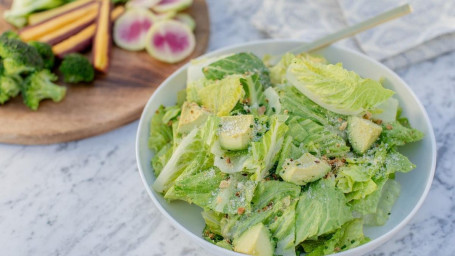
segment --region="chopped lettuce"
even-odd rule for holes
[[[318,156],[342,156],[350,151],[342,137],[309,119],[305,119],[301,117],[295,117],[290,120],[288,124],[290,128],[288,134],[293,137],[294,141],[293,141],[296,146],[302,144],[306,151],[310,152]]]
[[[378,82],[363,78],[341,66],[328,64],[324,58],[303,54],[298,55],[286,54],[279,63],[268,70],[265,64],[251,53],[241,53],[192,63],[188,72],[187,88],[179,93],[178,105],[168,107],[160,106],[151,120],[149,146],[154,152],[151,162],[156,178],[153,188],[164,195],[165,200],[181,200],[201,207],[205,225],[202,237],[217,246],[236,251],[235,241],[249,241],[239,238],[255,225],[266,227],[270,242],[261,239],[273,248],[276,255],[295,256],[302,252],[310,256],[325,255],[348,250],[370,241],[363,234],[363,225],[384,225],[400,192],[400,186],[394,179],[396,172],[407,173],[416,167],[397,147],[423,138],[423,133],[412,128],[408,120],[402,116],[397,101],[389,97],[393,94]],[[364,152],[353,151],[347,135],[348,120],[365,112],[373,113],[372,122],[381,123],[383,129],[379,138]],[[249,122],[243,127],[249,131],[227,136],[222,121],[237,115],[248,115]],[[302,175],[294,175],[298,171],[315,171],[307,166],[318,165],[321,161],[327,162],[321,179],[310,179],[305,183],[297,183]],[[204,110],[204,119],[197,119],[198,110]],[[184,101],[191,103],[194,109],[184,108]],[[229,146],[229,141],[240,142],[238,146]],[[192,120],[199,120],[193,128]],[[299,161],[304,155],[308,161]]]
[[[268,103],[268,106],[266,114],[269,115],[277,114],[281,114],[282,107],[281,105],[279,96],[277,92],[273,87],[268,87],[264,92],[264,94],[266,98],[266,102]]]
[[[270,123],[270,128],[259,141],[252,143],[252,165],[257,166],[255,173],[252,177],[256,180],[261,180],[269,174],[269,170],[273,167],[275,163],[278,159],[284,139],[284,137],[288,129],[288,127],[285,123],[286,116],[272,116]]]
[[[401,146],[405,144],[418,141],[422,139],[424,135],[422,132],[412,128],[409,128],[403,125],[398,121],[387,123],[383,125],[383,131],[380,137],[381,141],[390,145],[391,146]]]
[[[181,106],[175,105],[174,106],[166,107],[164,111],[165,112],[162,118],[162,122],[163,124],[167,124],[171,121],[175,119],[180,115],[181,111]]]
[[[230,174],[228,180],[219,184],[219,189],[211,191],[215,195],[210,208],[218,212],[229,214],[234,214],[238,213],[240,207],[248,214],[251,210],[251,202],[256,187],[256,183],[250,180],[246,177],[240,174]]]
[[[331,179],[323,179],[310,184],[308,189],[301,194],[296,209],[296,243],[300,243],[308,239],[314,240],[316,238],[322,235],[328,234],[338,229],[344,224],[352,219],[352,214],[344,194],[335,187],[335,181]]]
[[[337,131],[339,131],[339,127],[343,124],[339,120],[346,120],[345,116],[337,114],[326,109],[318,105],[304,95],[293,86],[286,86],[278,90],[280,97],[280,102],[284,113],[287,113],[291,116],[296,116],[311,120],[327,128]]]
[[[373,109],[393,95],[393,91],[383,88],[379,82],[371,79],[364,79],[354,72],[344,69],[340,63],[335,65],[331,64],[323,64],[302,58],[294,58],[288,68],[286,76],[288,82],[294,86],[306,96],[321,106],[329,110],[340,114],[349,115],[355,115]]]
[[[342,192],[346,194],[346,198],[350,201],[354,199],[359,199],[363,198],[377,190],[377,185],[372,179],[375,170],[370,168],[366,168],[360,165],[349,165],[341,168],[338,173],[337,180],[337,186]]]
[[[240,81],[241,76],[229,76],[223,79],[211,82],[210,84],[202,88],[198,92],[198,96],[203,106],[208,109],[212,112],[219,116],[227,116],[240,100],[244,98],[245,92]]]
[[[345,251],[363,244],[370,240],[364,236],[363,231],[363,223],[362,219],[355,219],[345,224],[338,230],[334,233],[325,238],[319,239],[315,241],[311,240],[303,242],[302,245],[307,256],[321,256],[330,254],[342,251]]]
[[[275,252],[275,255],[290,256],[296,256],[295,241],[295,209],[298,201],[295,201],[281,213],[281,216],[278,215],[276,219],[268,225],[274,239],[277,240]]]
[[[367,214],[371,214],[376,212],[379,201],[381,196],[382,190],[384,185],[387,180],[387,178],[381,178],[379,179],[374,179],[375,185],[376,183],[377,188],[374,192],[360,199],[353,200],[349,202],[349,204],[355,215],[362,216]]]
[[[229,177],[226,174],[222,173],[215,168],[211,168],[206,170],[200,171],[199,168],[200,163],[197,161],[193,161],[187,168],[187,174],[178,178],[173,185],[167,192],[165,195],[165,199],[181,200],[196,204],[203,207],[209,207],[214,198],[212,192],[217,190],[221,182]]]
[[[262,181],[258,183],[257,189],[254,196],[252,200],[253,205],[258,209],[261,209],[274,202],[278,200],[287,196],[291,196],[291,198],[297,198],[299,195],[301,190],[300,186],[291,183],[279,181],[271,180],[269,181]]]
[[[290,205],[280,212],[277,212],[277,218],[272,218],[268,224],[273,236],[277,241],[275,255],[295,255],[295,208],[298,201],[294,200],[290,204]],[[275,202],[279,201],[283,198],[298,198],[301,190],[299,186],[290,183],[277,181],[261,181],[258,185],[252,202],[256,209],[262,209],[266,208]]]
[[[269,75],[269,71],[260,58],[255,55],[251,53],[237,53],[221,59],[209,65],[204,67],[202,70],[206,78],[210,80],[219,80],[224,78],[227,76],[237,74],[241,75],[250,74],[258,74],[260,78],[260,82],[263,86],[267,87],[271,84]]]
[[[168,161],[172,155],[173,151],[172,143],[168,143],[158,151],[152,159],[151,163],[154,170],[155,176],[158,176],[165,165]]]
[[[199,97],[199,91],[206,86],[212,82],[204,78],[202,78],[188,83],[186,89],[186,100],[189,102],[194,102],[199,104],[201,103],[201,99]]]
[[[384,185],[375,213],[364,216],[364,221],[366,225],[380,226],[386,223],[391,213],[392,208],[399,195],[401,188],[400,184],[397,181],[390,179]]]
[[[261,181],[257,186],[257,188],[254,193],[254,196],[251,202],[251,212],[240,215],[230,215],[221,221],[221,230],[224,237],[230,238],[234,238],[238,237],[250,227],[262,222],[267,226],[272,226],[277,236],[280,223],[276,223],[279,217],[283,216],[289,207],[295,207],[296,197],[297,199],[300,192],[300,187],[293,184],[276,181]],[[259,199],[262,194],[267,195],[267,199]],[[294,224],[293,218],[291,220],[292,224]],[[284,229],[282,234],[286,233]]]
[[[288,135],[287,135],[284,140],[277,167],[277,173],[280,174],[282,169],[283,169],[283,165],[287,159],[297,159],[301,157],[305,150],[301,148],[294,145],[294,140],[292,136]]]
[[[171,127],[166,123],[162,122],[164,116],[166,112],[164,106],[160,106],[156,111],[155,114],[151,120],[149,141],[148,144],[150,149],[154,150],[155,152],[159,152],[162,148],[172,140],[173,136]]]
[[[219,213],[216,212],[208,209],[204,209],[202,213],[202,216],[206,224],[206,226],[212,233],[216,234],[221,235],[221,225],[220,223],[223,216],[223,214]]]
[[[386,175],[391,174],[397,172],[401,172],[406,173],[410,171],[416,167],[407,157],[398,152],[394,150],[387,155],[387,156],[385,160],[385,165],[384,167],[386,171]]]
[[[293,59],[295,58],[295,55],[291,53],[287,53],[283,55],[281,59],[277,64],[270,68],[270,74],[271,82],[275,84],[282,84],[285,82],[286,76],[286,72]]]
[[[167,163],[163,168],[152,187],[158,192],[163,192],[172,186],[173,182],[179,175],[191,162],[200,151],[201,147],[201,141],[198,135],[198,130],[194,128],[187,136],[182,139],[180,143],[174,151],[171,157]]]
[[[245,95],[248,105],[252,107],[250,108],[256,109],[261,106],[265,106],[266,100],[265,102],[264,88],[263,86],[260,82],[260,77],[258,74],[255,74],[248,76],[245,78],[241,78],[240,81],[242,85],[246,95]]]

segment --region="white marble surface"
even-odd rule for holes
[[[80,141],[48,146],[27,146],[0,145],[0,255],[183,255],[210,255],[185,236],[180,233],[161,215],[148,197],[141,183],[136,167],[134,145],[137,121],[122,128],[104,135]],[[398,71],[399,75],[407,81],[424,104],[434,125],[438,146],[438,166],[432,188],[424,204],[413,220],[390,241],[373,252],[370,256],[395,255],[455,255],[455,176],[454,172],[455,140],[455,52]],[[255,6],[244,1],[209,0],[213,28],[210,49],[257,39],[264,37],[250,25],[249,16]]]

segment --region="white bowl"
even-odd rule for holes
[[[401,147],[400,151],[409,157],[411,161],[417,165],[416,169],[407,174],[397,173],[396,180],[402,185],[402,190],[388,221],[384,226],[376,227],[365,227],[365,234],[373,240],[359,247],[337,254],[338,256],[347,255],[361,255],[370,251],[392,238],[398,231],[404,227],[415,214],[422,204],[431,186],[436,164],[436,143],[431,123],[423,106],[406,83],[402,80],[391,70],[374,60],[362,54],[350,50],[331,46],[316,53],[325,56],[331,63],[342,62],[345,68],[355,71],[364,77],[375,79],[385,78],[385,86],[395,91],[404,115],[408,117],[412,126],[424,132],[425,136],[422,141]],[[202,238],[202,231],[204,227],[204,222],[201,213],[201,208],[182,202],[176,202],[168,203],[162,196],[150,188],[155,179],[150,162],[153,155],[148,146],[149,127],[150,121],[156,110],[160,105],[172,105],[176,103],[177,92],[185,87],[187,64],[168,77],[155,92],[149,100],[144,110],[140,121],[137,135],[136,148],[137,161],[141,177],[148,193],[160,211],[177,227],[196,241],[204,248],[215,255],[243,255],[219,247],[208,242]],[[285,40],[265,40],[224,48],[207,54],[202,57],[211,57],[230,53],[243,52],[252,52],[261,57],[266,54],[281,54],[301,44],[301,41]]]

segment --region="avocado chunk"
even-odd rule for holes
[[[377,107],[377,110],[383,111],[381,113],[373,114],[372,118],[377,120],[381,120],[384,122],[392,122],[396,120],[396,118],[398,110],[399,103],[397,99],[391,97]]]
[[[283,170],[280,175],[285,181],[299,185],[304,185],[307,183],[315,181],[323,177],[331,170],[331,166],[326,162],[314,156],[309,153],[304,153],[299,159],[295,160],[290,159],[286,159],[283,165]]]
[[[234,239],[233,243],[234,247],[234,251],[251,255],[258,256],[272,256],[274,252],[274,247],[271,241],[271,236],[269,231],[267,227],[265,227],[263,223],[258,223],[243,233],[238,239]]]
[[[240,115],[236,116],[226,116],[221,118],[221,127],[219,137],[220,144],[223,149],[230,150],[242,150],[247,148],[250,142],[252,137],[252,133],[254,122],[254,117],[251,115]]]
[[[191,102],[184,102],[182,109],[180,118],[178,126],[178,132],[183,133],[187,133],[191,131],[193,129],[199,126],[205,122],[210,113],[204,109],[200,107],[197,103]]]
[[[377,140],[380,135],[382,131],[382,127],[376,124],[369,120],[354,116],[350,116],[348,120],[348,138],[355,152],[362,154],[370,148],[373,143]]]

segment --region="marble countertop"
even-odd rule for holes
[[[0,145],[0,255],[203,255],[210,255],[184,235],[177,230],[160,213],[146,194],[137,171],[135,156],[135,138],[138,121],[114,131],[97,137],[74,142],[47,146],[30,146]],[[438,164],[432,188],[422,208],[407,226],[388,242],[370,254],[371,256],[394,255],[455,255],[455,176],[454,172],[455,136],[455,52],[397,71],[399,75],[410,85],[425,106],[434,126],[438,147]],[[244,4],[234,5],[231,1],[209,0],[212,24],[211,50],[228,45],[264,38],[249,22],[250,11],[255,5],[236,0]]]

